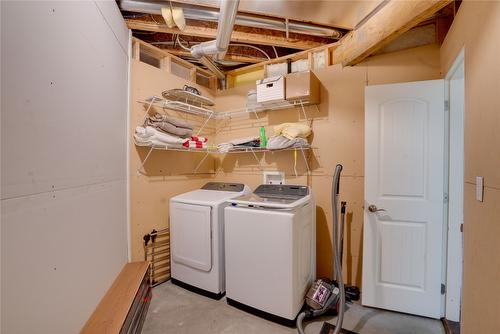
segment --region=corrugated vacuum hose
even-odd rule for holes
[[[340,181],[340,177],[343,167],[341,164],[337,164],[333,178],[331,202],[332,206],[333,224],[332,228],[333,232],[334,254],[333,253],[335,271],[337,274],[337,281],[340,292],[340,301],[339,303],[337,320],[335,329],[333,334],[337,334],[341,332],[345,309],[345,290],[342,271],[342,267],[340,257],[340,252],[342,251],[339,246],[339,239],[337,234],[339,233],[339,216],[338,212]]]
[[[332,230],[333,252],[333,262],[334,274],[338,287],[331,285],[324,280],[320,279],[315,282],[308,292],[306,298],[306,302],[310,308],[300,313],[297,317],[296,323],[299,334],[305,334],[302,323],[305,318],[320,316],[325,313],[330,309],[334,309],[338,307],[338,314],[335,328],[333,334],[341,334],[346,302],[345,290],[342,272],[342,267],[341,260],[343,232],[344,224],[339,222],[339,214],[338,210],[339,202],[340,176],[343,168],[341,164],[337,164],[334,172],[332,186],[331,199],[333,222]]]

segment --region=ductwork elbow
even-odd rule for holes
[[[200,58],[203,56],[212,55],[218,60],[224,59],[226,53],[228,49],[231,38],[231,35],[233,30],[239,4],[239,0],[221,0],[220,11],[216,40],[202,43],[196,45],[191,48],[191,53],[193,57]]]

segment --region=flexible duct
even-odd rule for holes
[[[216,60],[224,59],[226,53],[230,42],[239,4],[239,0],[221,0],[220,12],[217,31],[216,40],[202,43],[195,45],[191,48],[191,54],[196,58],[200,58],[207,55],[213,55]]]
[[[343,36],[342,32],[336,29],[313,24],[297,22],[288,22],[288,31],[291,33],[296,33],[329,38],[339,39]],[[236,16],[235,25],[282,31],[287,31],[287,24],[282,20],[262,17],[258,17],[240,13]],[[161,7],[165,7],[167,3],[160,1],[150,1],[120,0],[119,3],[122,10],[141,13],[161,15]],[[219,22],[219,13],[216,9],[206,8],[196,8],[184,6],[180,3],[175,5],[183,7],[184,17],[188,19],[215,22]]]

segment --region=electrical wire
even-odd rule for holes
[[[177,35],[177,39],[176,40],[180,47],[185,50],[191,52],[191,49],[183,45],[180,40],[179,35]]]
[[[276,58],[279,58],[276,48],[273,44],[272,47],[274,51]]]
[[[158,25],[161,25],[161,23],[157,22],[152,14],[150,14],[150,18]]]
[[[252,48],[259,51],[266,56],[268,60],[271,60],[271,57],[263,50],[255,46],[246,44],[232,43],[230,43],[229,46],[236,46],[247,47]]]

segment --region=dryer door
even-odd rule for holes
[[[194,205],[174,202],[170,206],[170,219],[171,241],[172,260],[177,263],[186,265],[193,268],[209,272],[212,268],[211,215],[211,207],[207,206]]]

